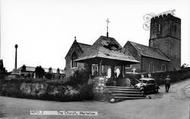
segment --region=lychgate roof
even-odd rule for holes
[[[113,38],[111,37],[101,36],[94,42],[93,46],[96,47],[104,47],[110,50],[117,50],[117,51],[122,49],[122,46]]]
[[[113,60],[129,62],[134,63],[138,63],[138,62],[134,57],[126,55],[122,52],[122,48],[120,44],[113,38],[109,37],[101,36],[88,50],[83,53],[81,57],[76,60],[76,61],[80,62],[82,61],[91,59],[96,58],[101,58]]]
[[[167,61],[170,61],[170,59],[157,48],[155,48],[147,46],[140,44],[134,42],[128,41],[142,56],[151,57],[152,58],[159,59]]]

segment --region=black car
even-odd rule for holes
[[[146,94],[149,93],[158,93],[159,91],[159,87],[156,82],[155,79],[151,78],[141,78],[139,84],[138,82],[135,86],[140,89],[140,90]]]

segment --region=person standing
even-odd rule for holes
[[[170,82],[171,80],[169,75],[168,74],[165,80],[165,89],[167,93],[169,92],[170,84]]]

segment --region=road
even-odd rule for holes
[[[190,79],[187,80],[171,85],[171,89],[169,93],[164,93],[164,88],[165,87],[161,86],[160,93],[156,95],[149,95],[153,98],[151,99],[129,100],[124,101],[116,103],[100,102],[96,101],[74,102],[63,102],[45,101],[25,99],[12,98],[6,97],[0,97],[0,117],[7,119],[23,119],[27,118],[32,119],[53,119],[51,118],[60,119],[189,119],[190,105]],[[67,111],[97,111],[99,116],[57,116],[53,115],[47,116],[33,116],[29,115],[29,110],[37,110],[48,111],[52,110]]]

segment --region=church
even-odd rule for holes
[[[67,77],[72,76],[75,71],[78,70],[84,69],[88,67],[91,71],[92,75],[96,75],[99,69],[97,64],[92,60],[88,60],[91,65],[89,66],[88,64],[81,62],[77,62],[89,58],[87,59],[92,59],[95,57],[101,57],[106,63],[107,59],[113,59],[116,61],[127,61],[128,63],[124,65],[124,73],[129,73],[133,72],[138,73],[147,73],[161,72],[179,70],[181,66],[181,19],[169,13],[156,16],[151,18],[150,29],[150,37],[148,46],[137,43],[131,41],[127,41],[123,47],[118,43],[116,39],[109,36],[107,30],[107,36],[101,36],[91,45],[83,43],[77,42],[76,36],[73,43],[71,47],[65,57],[66,63],[65,72]],[[101,65],[101,73],[109,77],[110,73],[110,68],[113,68],[107,65]],[[115,66],[113,71],[117,71],[119,68],[120,75],[123,68],[120,66]]]

